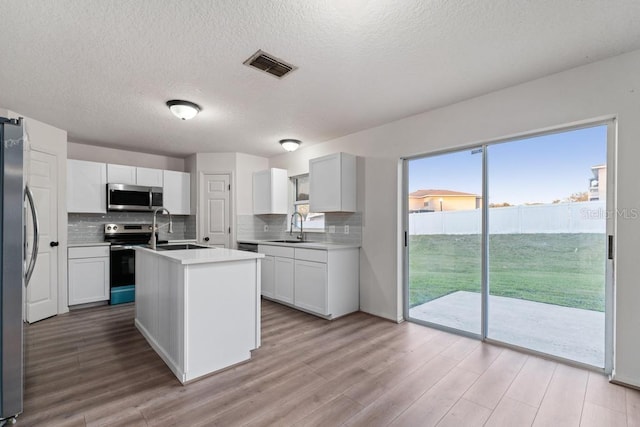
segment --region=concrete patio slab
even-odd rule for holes
[[[489,296],[489,338],[552,355],[599,367],[604,367],[605,317],[603,312],[586,310],[499,296]],[[411,318],[430,322],[457,329],[480,334],[481,314],[481,297],[479,293],[459,291],[409,309],[409,314]]]

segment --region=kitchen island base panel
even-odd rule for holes
[[[251,359],[251,350],[260,347],[260,259],[249,259],[201,264],[180,264],[154,252],[139,250],[136,255],[136,327],[171,370],[183,384]]]
[[[185,358],[186,381],[249,359],[251,350],[257,347],[255,339],[256,317],[256,306],[247,302],[259,299],[255,286],[256,274],[256,260],[239,262],[221,263],[215,265],[215,275],[211,274],[211,266],[207,264],[190,265],[186,271],[187,280],[185,304],[186,322]]]

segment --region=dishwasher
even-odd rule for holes
[[[238,242],[237,247],[238,250],[245,251],[254,252],[258,253],[258,244],[256,243],[242,243]]]

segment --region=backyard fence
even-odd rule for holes
[[[525,234],[548,233],[605,233],[606,221],[606,206],[604,201],[594,201],[556,204],[524,205],[489,209],[489,234]],[[414,235],[465,234],[481,234],[481,209],[465,211],[451,211],[420,213],[410,213],[409,218],[409,234]]]

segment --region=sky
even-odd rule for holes
[[[589,181],[593,176],[591,166],[606,164],[607,128],[606,124],[571,131],[515,140],[489,145],[487,152],[489,189],[489,203],[501,203],[506,202],[511,204],[536,203],[551,203],[555,200],[562,200],[574,193],[589,191]],[[482,195],[482,153],[473,153],[473,149],[415,159],[409,162],[409,193],[421,189],[442,189],[466,192]]]

